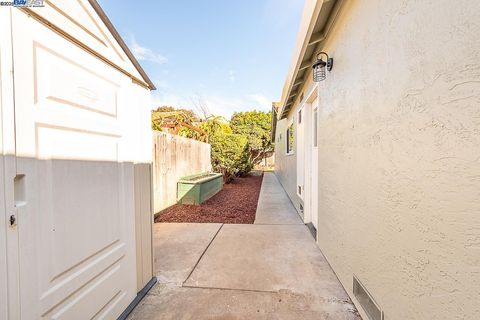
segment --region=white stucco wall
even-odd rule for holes
[[[296,133],[294,136],[294,146],[292,154],[287,154],[286,151],[287,128],[293,121],[294,125],[294,132],[296,132],[296,122],[292,120],[294,114],[292,111],[288,117],[277,122],[275,145],[275,173],[291,200],[298,213],[301,215],[300,205],[304,203],[301,198],[297,195],[296,187],[297,189],[297,173],[296,169],[297,153],[297,146]]]
[[[323,48],[335,61],[333,70],[320,85],[319,152],[319,204],[318,243],[342,283],[352,297],[352,274],[357,275],[385,312],[385,319],[480,319],[480,54],[480,1],[393,1],[365,0],[361,1],[346,1],[337,21]],[[278,175],[287,187],[294,182],[294,164],[280,162],[282,150],[278,149]]]

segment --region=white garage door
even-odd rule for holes
[[[122,312],[136,294],[136,281],[134,253],[134,225],[133,180],[133,164],[122,162],[122,126],[128,121],[122,114],[126,103],[121,88],[131,80],[22,12],[13,9],[13,37],[16,127],[17,178],[15,184],[18,223],[21,315],[21,319],[73,319],[114,318]]]

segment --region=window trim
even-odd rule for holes
[[[314,106],[314,107],[312,110],[312,147],[314,148],[318,148],[318,126],[319,108],[318,106]]]
[[[292,118],[292,119],[287,127],[286,132],[286,140],[285,138],[286,144],[285,143],[286,149],[286,154],[287,156],[295,154],[294,150],[295,140],[295,135],[294,137],[295,129],[293,132],[293,144],[292,149],[293,150],[289,151],[290,141],[290,128],[294,128],[295,120],[295,118]]]

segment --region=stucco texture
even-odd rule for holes
[[[334,27],[323,48],[335,61],[333,69],[319,86],[319,205],[318,244],[348,292],[352,297],[352,276],[357,275],[385,312],[385,319],[480,319],[480,1],[394,1],[364,0],[360,1],[345,1]],[[286,171],[278,174],[282,183],[293,176]],[[290,163],[283,163],[277,169],[282,170]]]
[[[300,208],[300,204],[303,204],[302,199],[298,196],[296,191],[297,185],[297,173],[296,169],[297,159],[296,153],[297,149],[297,144],[296,133],[294,136],[293,153],[289,154],[286,153],[286,142],[287,136],[286,132],[287,128],[293,121],[294,127],[294,132],[296,132],[297,125],[293,118],[294,113],[290,113],[289,117],[278,121],[277,124],[275,146],[275,173],[292,202],[292,203],[299,214],[302,215]]]

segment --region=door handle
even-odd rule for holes
[[[16,208],[23,206],[26,204],[26,192],[25,181],[26,179],[24,174],[17,174],[14,179],[14,204]]]
[[[18,212],[18,208],[24,206],[26,203],[25,179],[25,174],[17,174],[14,178],[14,201],[15,213],[10,216],[9,220],[10,226],[11,228],[15,228],[17,225],[17,218],[16,216]]]

